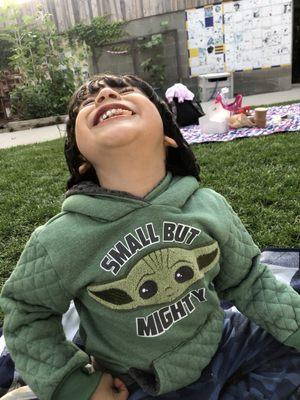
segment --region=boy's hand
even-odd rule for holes
[[[113,378],[109,373],[103,373],[102,377],[98,386],[90,399],[91,400],[127,400],[129,393],[125,384],[118,378]]]

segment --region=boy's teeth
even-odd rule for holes
[[[112,116],[117,115],[123,114],[124,115],[131,115],[133,114],[132,111],[123,109],[111,109],[102,114],[99,120],[100,121],[107,119]]]

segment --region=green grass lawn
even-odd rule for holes
[[[300,217],[300,176],[299,172],[300,132],[284,134],[278,134],[264,137],[238,140],[231,142],[194,145],[193,149],[201,165],[202,185],[213,188],[225,196],[239,215],[256,242],[262,249],[267,246],[288,247],[299,247]],[[1,170],[0,185],[0,288],[8,277],[16,263],[25,244],[34,228],[46,222],[50,217],[59,212],[68,175],[63,156],[63,140],[59,139],[55,141],[0,150],[0,166]]]

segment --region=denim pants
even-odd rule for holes
[[[152,399],[167,400],[179,399],[186,400],[291,400],[300,399],[300,352],[282,344],[261,328],[251,322],[241,314],[227,310],[225,316],[223,334],[217,351],[209,365],[206,367],[197,381],[179,390],[166,394],[154,397],[148,395],[134,384],[129,387],[130,395],[128,400],[148,400]]]
[[[300,400],[300,352],[282,344],[261,328],[251,322],[240,313],[225,310],[224,328],[221,340],[217,351],[210,363],[204,370],[197,381],[179,390],[155,397],[147,395],[136,383],[128,387],[130,394],[128,400],[175,400],[179,399],[188,400]],[[38,400],[27,386],[22,393],[11,391],[9,399],[16,400],[26,399]]]

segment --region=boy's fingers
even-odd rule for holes
[[[118,397],[123,400],[123,399],[126,400],[129,394],[128,390],[126,386],[119,378],[115,378],[114,381],[114,386],[118,389],[119,393],[119,395]]]
[[[101,381],[100,383],[102,387],[107,388],[111,388],[113,385],[113,379],[111,375],[107,373],[103,373],[102,378],[101,376]]]
[[[116,387],[117,388],[121,390],[127,389],[126,385],[123,382],[123,381],[118,378],[115,378],[114,383],[114,384]]]

